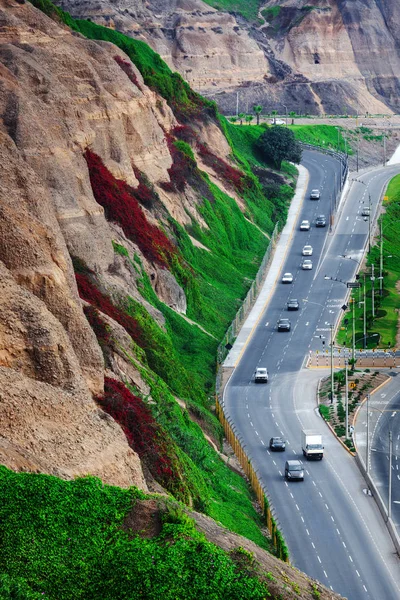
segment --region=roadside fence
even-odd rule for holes
[[[226,332],[224,337],[217,350],[217,361],[218,365],[221,365],[230,350],[235,339],[248,314],[256,299],[261,286],[270,261],[271,255],[278,236],[278,227],[279,223],[277,223],[271,235],[269,245],[260,266],[256,276],[234,319]]]
[[[288,549],[278,528],[268,498],[267,490],[263,488],[259,480],[257,470],[253,467],[252,462],[245,450],[245,445],[236,431],[234,424],[226,417],[222,406],[217,397],[216,402],[216,413],[224,429],[225,436],[232,448],[242,468],[248,479],[262,509],[266,524],[270,534],[272,542],[276,551],[276,555],[285,562],[289,562],[289,554]]]

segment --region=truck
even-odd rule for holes
[[[322,441],[322,436],[320,433],[310,430],[302,430],[302,447],[303,455],[308,459],[315,459],[320,460],[323,458],[324,448]]]
[[[254,375],[254,379],[256,383],[267,383],[268,381],[268,373],[267,368],[261,367],[257,368]]]

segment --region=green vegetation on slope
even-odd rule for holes
[[[210,5],[218,10],[233,13],[237,13],[241,15],[245,18],[251,21],[257,19],[259,7],[261,6],[263,0],[204,0],[206,4]]]
[[[51,600],[81,600],[97,598],[104,600],[145,598],[151,600],[184,598],[196,600],[200,598],[261,600],[268,595],[266,586],[242,568],[226,553],[206,540],[203,534],[197,532],[193,522],[175,505],[164,509],[159,529],[151,537],[140,537],[124,526],[124,520],[129,514],[134,523],[137,504],[147,497],[135,488],[125,490],[105,485],[97,478],[86,478],[73,481],[65,481],[46,475],[15,473],[0,466],[0,597],[5,600],[37,600],[42,597]]]
[[[375,278],[379,277],[380,269],[380,238],[372,248],[367,263],[368,269],[360,274],[361,288],[353,291],[352,298],[355,302],[355,310],[356,348],[363,348],[363,330],[364,308],[363,302],[365,277],[367,348],[381,347],[386,349],[396,347],[400,301],[397,285],[400,278],[400,243],[398,233],[398,224],[400,220],[400,176],[398,175],[391,180],[386,192],[387,200],[384,204],[385,211],[381,216],[383,239],[383,294],[379,295],[379,278],[374,283],[374,291],[375,319],[372,315],[372,294],[371,267],[373,263]],[[345,315],[349,322],[346,327],[343,320],[341,330],[338,335],[338,342],[351,347],[352,341],[352,312]]]
[[[267,548],[268,542],[261,532],[261,518],[254,509],[249,488],[244,480],[230,471],[205,439],[200,427],[189,418],[193,416],[216,441],[221,440],[221,427],[209,409],[214,385],[216,347],[247,291],[268,245],[268,237],[259,228],[270,234],[275,221],[275,207],[252,172],[251,167],[258,161],[249,144],[243,157],[239,143],[230,140],[233,156],[246,176],[238,178],[247,209],[246,216],[242,214],[234,200],[212,183],[205,174],[197,171],[191,146],[187,142],[169,137],[170,151],[183,165],[182,156],[189,158],[190,174],[204,191],[203,204],[197,207],[208,227],[203,228],[195,222],[186,230],[171,219],[169,224],[178,247],[189,268],[181,264],[173,265],[175,275],[185,289],[188,305],[187,315],[201,326],[194,325],[162,303],[154,293],[137,257],[129,257],[125,248],[116,243],[114,249],[132,263],[141,277],[140,288],[144,297],[163,313],[166,320],[165,331],[150,322],[140,306],[129,298],[118,308],[140,326],[141,334],[150,341],[151,347],[140,348],[136,356],[125,356],[138,368],[150,387],[151,401],[148,405],[157,421],[176,444],[179,466],[183,471],[197,508],[233,530]],[[165,98],[178,118],[184,120],[189,116],[200,119],[214,118],[215,106],[194,93],[179,76],[174,77],[160,57],[144,44],[113,31],[86,21],[72,21],[73,28],[89,38],[111,41],[126,52],[142,73],[145,82]],[[186,400],[187,412],[178,405],[172,393],[177,393]],[[293,191],[289,186],[283,186],[282,198],[289,198]],[[57,17],[69,24],[69,14],[57,12]],[[220,117],[221,128],[227,133],[226,121]],[[205,247],[194,246],[189,235]],[[177,361],[169,360],[178,356],[181,364],[176,368]],[[146,353],[147,362],[137,362]],[[223,160],[216,163],[224,171]],[[40,0],[40,4],[51,5],[45,0]],[[154,348],[154,339],[161,348]],[[174,185],[185,183],[177,180]]]
[[[345,141],[342,135],[342,128],[331,125],[290,125],[289,127],[294,133],[297,140],[312,145],[336,150],[345,151]],[[348,154],[352,154],[351,147],[347,143],[347,150]]]

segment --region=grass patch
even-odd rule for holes
[[[241,571],[229,555],[206,540],[205,536],[197,531],[193,522],[176,504],[169,507],[166,500],[161,513],[160,531],[151,537],[141,537],[123,529],[123,522],[128,513],[134,514],[139,502],[146,503],[144,494],[133,488],[127,490],[105,485],[99,480],[91,477],[72,481],[65,481],[46,475],[15,473],[0,466],[0,533],[2,541],[0,548],[0,594],[2,598],[69,600],[100,598],[104,600],[146,598],[150,600],[183,598],[194,599],[200,598],[261,600],[269,595],[265,584],[249,573]]]
[[[218,10],[227,12],[232,13],[237,13],[241,15],[248,20],[252,21],[257,19],[259,7],[261,3],[260,0],[205,0],[205,3],[209,5]]]
[[[304,143],[316,146],[323,147],[344,152],[346,148],[344,137],[342,135],[342,130],[332,125],[289,125],[290,129],[294,132],[296,139]],[[347,141],[347,150],[348,154],[352,154],[353,152]]]
[[[379,278],[374,283],[374,289],[375,319],[372,315],[372,296],[371,267],[374,263],[375,277],[379,277],[380,267],[380,243],[372,247],[368,260],[368,269],[360,275],[361,289],[353,290],[352,297],[355,303],[356,345],[359,349],[363,347],[364,289],[365,284],[367,339],[367,348],[379,347],[386,349],[395,347],[400,306],[399,292],[396,286],[400,278],[400,244],[397,224],[400,220],[400,176],[398,175],[391,180],[386,191],[385,211],[380,218],[382,222],[383,238],[383,294],[379,295]],[[352,313],[343,318],[341,326],[337,339],[340,344],[350,346],[352,338]],[[345,317],[350,321],[347,326],[344,322]]]

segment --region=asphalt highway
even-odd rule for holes
[[[303,153],[303,164],[309,172],[308,189],[291,239],[282,270],[278,275],[273,293],[243,350],[224,393],[225,413],[231,417],[270,497],[279,526],[289,547],[291,562],[300,569],[349,599],[396,600],[400,599],[400,567],[382,520],[374,502],[362,493],[363,482],[353,459],[330,434],[316,411],[316,387],[322,374],[302,369],[309,349],[322,349],[322,340],[329,344],[330,326],[335,324],[348,291],[345,283],[325,279],[326,276],[351,282],[369,236],[370,224],[360,214],[367,203],[374,216],[384,184],[399,171],[399,167],[387,167],[363,176],[364,184],[354,182],[345,204],[335,214],[331,233],[329,225],[330,213],[334,211],[334,188],[339,179],[339,163],[331,157],[308,151]],[[322,461],[305,463],[305,482],[286,482],[283,476],[285,460],[291,458],[303,459],[301,448],[301,428],[319,429],[324,435],[325,455]],[[310,272],[301,270],[301,251],[304,244],[313,245],[313,268]],[[287,442],[285,453],[271,453],[268,448],[269,438],[281,434]],[[254,384],[252,376],[257,367],[268,367],[270,379],[268,384]],[[292,327],[290,332],[278,332],[275,325],[280,317],[290,318]],[[297,298],[300,303],[300,311],[286,311],[288,298]],[[327,227],[315,228],[315,218],[322,213],[327,217]],[[293,284],[281,284],[280,279],[284,272],[291,272],[294,277]],[[321,200],[311,201],[308,193],[314,188],[321,189]],[[299,231],[299,224],[304,218],[312,222],[310,231]]]
[[[400,531],[400,392],[397,391],[383,410],[375,409],[370,406],[371,433],[370,448],[370,473],[386,507],[388,506],[389,490],[389,432],[392,432],[392,461],[391,512],[392,519],[398,531]]]

